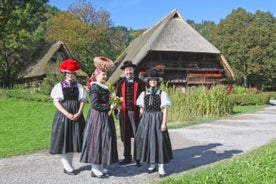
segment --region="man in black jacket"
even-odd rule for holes
[[[125,76],[119,80],[116,89],[116,95],[121,98],[122,102],[122,109],[119,114],[120,119],[120,123],[121,139],[124,145],[124,159],[118,163],[122,165],[131,163],[132,159],[131,150],[131,138],[134,138],[138,124],[139,114],[139,108],[136,104],[136,101],[140,93],[145,90],[145,85],[143,81],[137,77],[134,76],[134,69],[137,66],[130,61],[125,61],[120,69],[124,70]],[[133,149],[134,151],[133,155],[135,159],[136,151],[135,145]],[[140,160],[135,160],[137,166],[140,166]]]

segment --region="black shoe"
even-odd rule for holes
[[[140,161],[136,161],[136,166],[138,167],[142,166],[141,165]]]
[[[151,169],[148,169],[148,174],[150,174],[156,172],[158,170],[155,168]]]
[[[120,164],[118,165],[126,165],[131,163],[132,162],[131,159],[124,159],[118,163]]]
[[[74,170],[70,172],[64,169],[64,171],[62,171],[66,174],[71,175],[76,175],[78,173]]]
[[[91,172],[91,177],[95,177],[103,179],[106,178],[107,178],[109,177],[105,175],[105,174],[97,176],[99,175],[96,175],[92,170]]]

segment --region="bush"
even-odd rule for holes
[[[235,95],[237,94],[230,95],[231,101],[236,105],[244,106],[251,105],[260,105],[269,104],[270,97],[269,93],[249,93],[247,94],[243,94],[245,95],[239,94]]]
[[[276,92],[272,92],[271,90],[271,92],[267,92],[270,98],[271,99],[276,100]]]
[[[55,84],[56,84],[64,79],[64,75],[51,73],[46,76],[48,77],[45,77],[42,83],[40,88],[40,92],[45,95],[49,95],[51,91]]]
[[[246,94],[247,92],[246,88],[241,86],[234,85],[233,92],[233,94],[242,95]]]
[[[37,92],[37,89],[33,88],[29,88],[27,89],[19,89],[5,90],[1,90],[1,96],[4,98],[12,98],[21,99],[29,101],[40,101],[47,102],[52,101],[52,100],[49,95],[47,95],[41,94]]]

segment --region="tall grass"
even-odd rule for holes
[[[176,88],[169,88],[162,84],[161,88],[168,93],[172,101],[173,105],[170,109],[168,119],[169,122],[180,121],[188,121],[200,119],[205,118],[211,118],[225,116],[233,113],[232,111],[233,107],[233,103],[231,103],[228,93],[227,89],[223,86],[218,85],[211,88],[212,89],[207,89],[206,87],[202,86],[195,88],[191,88],[188,92],[184,93],[180,90],[176,90]]]

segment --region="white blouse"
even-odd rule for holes
[[[172,103],[167,93],[163,91],[161,93],[161,103],[160,108],[167,108],[173,105],[172,104]],[[137,103],[137,105],[143,108],[144,108],[145,105],[144,104],[145,91],[143,91],[139,96],[136,103]]]
[[[63,95],[61,83],[57,83],[53,88],[51,92],[51,94],[50,94],[53,99],[54,102],[60,101],[64,100],[64,96]],[[81,84],[77,83],[77,85],[79,92],[78,100],[82,100],[86,98],[86,92]]]

